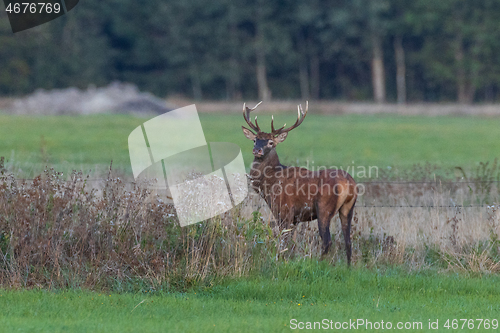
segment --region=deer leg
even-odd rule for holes
[[[323,251],[322,256],[324,256],[327,254],[332,243],[331,239],[330,230],[330,224],[331,216],[324,216],[322,217],[318,216],[318,223],[319,233],[321,238],[323,242]]]
[[[352,207],[348,208],[344,206],[339,210],[339,215],[340,219],[345,242],[345,246],[347,258],[347,262],[348,266],[350,266],[351,260],[351,239],[350,235],[351,229],[351,223],[353,215],[354,208],[353,204]],[[345,210],[349,209],[347,212]]]

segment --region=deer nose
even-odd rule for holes
[[[263,149],[261,148],[254,148],[253,150],[253,154],[256,155],[263,155]]]

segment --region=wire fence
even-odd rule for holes
[[[404,185],[408,186],[410,185],[427,184],[439,186],[445,186],[467,184],[496,184],[500,183],[500,180],[481,180],[451,181],[435,180],[413,181],[395,181],[385,180],[383,181],[359,181],[358,184],[369,185]],[[426,208],[430,209],[449,208],[461,209],[464,208],[495,208],[500,209],[500,200],[497,202],[490,204],[474,204],[462,205],[456,204],[442,205],[424,204],[408,205],[386,204],[374,204],[370,205],[361,202],[356,205],[356,208],[390,208],[394,209],[399,208]],[[136,181],[126,180],[119,177],[115,178],[87,178],[83,177],[76,179],[77,181],[92,182],[104,182],[115,179],[119,179],[124,184],[128,184],[130,185],[140,183]],[[15,178],[16,181],[21,182],[31,182],[35,180],[35,178]],[[68,179],[67,181],[75,181],[75,179]],[[4,176],[0,178],[6,178]]]

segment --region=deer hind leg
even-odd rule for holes
[[[322,248],[323,250],[322,256],[324,257],[328,252],[332,244],[330,230],[330,224],[331,218],[332,216],[330,214],[321,216],[321,214],[319,214],[318,219],[318,227],[320,236],[322,240],[323,244]]]
[[[355,199],[354,202],[345,203],[339,210],[339,218],[340,216],[342,230],[345,242],[345,246],[347,259],[347,263],[350,267],[351,259],[351,235],[350,237],[351,229],[351,223],[353,215]]]

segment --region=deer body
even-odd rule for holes
[[[243,131],[246,137],[254,141],[254,160],[251,167],[250,176],[253,188],[262,195],[281,227],[285,227],[302,222],[306,222],[317,219],[319,231],[323,244],[323,255],[327,254],[332,243],[330,232],[330,221],[338,211],[340,219],[346,247],[347,261],[350,265],[351,255],[351,246],[350,231],[354,207],[357,197],[356,184],[353,178],[345,171],[334,169],[324,169],[313,171],[299,167],[288,167],[281,164],[276,151],[276,145],[284,140],[290,130],[300,125],[306,115],[299,106],[299,115],[295,125],[285,130],[281,128],[276,130],[271,122],[272,132],[268,133],[261,132],[256,120],[254,126],[249,119],[249,113],[255,109],[244,108],[244,118],[257,135],[243,127]]]

